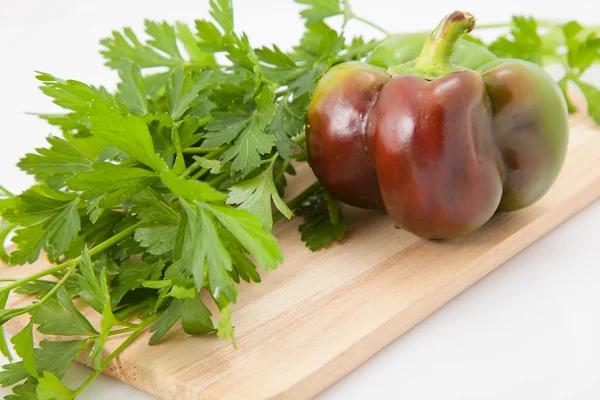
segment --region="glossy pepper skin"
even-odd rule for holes
[[[382,202],[376,176],[367,156],[364,134],[369,113],[381,88],[390,78],[385,71],[357,62],[348,62],[334,67],[321,79],[311,99],[307,117],[307,131],[312,132],[307,135],[307,149],[315,175],[329,193],[344,203],[363,208],[382,208]]]
[[[513,211],[534,203],[549,189],[559,173],[566,153],[568,132],[566,103],[556,84],[540,67],[524,61],[494,59],[472,70],[448,63],[452,48],[459,36],[473,27],[474,19],[469,14],[454,12],[444,19],[426,42],[418,58],[390,69],[387,75],[376,67],[360,63],[342,64],[331,69],[318,85],[307,115],[307,147],[310,164],[325,189],[343,202],[361,207],[374,207],[381,205],[397,226],[426,238],[450,238],[466,234],[483,225],[497,211]]]

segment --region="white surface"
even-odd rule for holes
[[[600,376],[597,369],[600,356],[600,272],[597,246],[600,206],[597,202],[507,263],[382,351],[319,397],[324,399],[402,398],[414,400],[441,399],[451,400],[564,399],[600,399]],[[32,179],[18,170],[14,165],[23,154],[45,144],[44,137],[53,131],[48,125],[24,112],[51,112],[56,109],[37,89],[33,70],[47,71],[60,77],[113,87],[117,74],[103,66],[98,40],[125,25],[141,33],[143,18],[187,21],[208,17],[208,0],[85,1],[67,0],[41,1],[4,1],[0,2],[0,183],[17,193],[31,185]],[[430,29],[452,8],[472,11],[483,23],[507,20],[511,14],[532,14],[540,18],[563,20],[575,19],[588,24],[600,24],[598,2],[586,0],[558,1],[554,0],[452,1],[400,2],[396,0],[352,0],[356,12],[395,32]],[[236,0],[236,29],[246,31],[255,47],[275,41],[283,48],[288,48],[298,40],[302,27],[292,0]],[[153,397],[106,377],[100,377],[82,394],[81,399],[127,398],[132,399],[149,399]],[[73,386],[85,378],[86,367],[76,366],[68,377]],[[354,21],[349,30],[374,36],[374,31]]]

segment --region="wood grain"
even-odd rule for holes
[[[214,337],[191,337],[175,328],[156,346],[147,347],[147,333],[116,359],[106,372],[120,380],[165,399],[265,399],[270,398],[303,399],[315,395],[359,365],[379,350],[511,257],[600,196],[600,130],[582,114],[572,118],[570,147],[564,169],[550,192],[534,206],[515,213],[497,215],[485,227],[466,237],[449,241],[425,241],[395,228],[385,216],[377,212],[345,208],[350,230],[344,242],[313,254],[300,242],[297,230],[298,221],[278,223],[274,231],[284,251],[286,261],[278,270],[263,274],[263,284],[241,285],[234,315],[238,350]],[[2,267],[0,277],[24,276],[48,265],[39,264],[23,267]],[[313,178],[308,169],[302,169],[292,191],[301,191]],[[23,319],[6,324],[10,333],[22,327]],[[115,337],[107,342],[107,350],[112,351],[121,342]],[[10,303],[14,306],[29,300],[11,296]],[[97,316],[89,310],[85,313],[97,322]]]

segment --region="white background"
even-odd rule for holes
[[[510,261],[393,343],[319,397],[325,399],[400,398],[413,400],[440,399],[454,400],[557,399],[600,399],[600,270],[598,250],[600,206],[597,202]],[[38,91],[33,71],[42,70],[63,77],[114,88],[116,73],[103,66],[98,40],[114,30],[128,25],[141,33],[144,18],[187,22],[208,17],[208,1],[160,0],[130,1],[122,0],[85,1],[68,0],[38,1],[24,0],[16,1],[0,0],[0,184],[18,193],[33,182],[14,166],[23,154],[45,144],[44,137],[53,131],[47,124],[24,112],[53,112],[55,107]],[[460,9],[471,11],[483,23],[506,21],[513,14],[528,14],[544,19],[562,20],[575,19],[587,24],[600,25],[598,1],[583,0],[559,1],[554,0],[444,1],[352,0],[356,14],[374,20],[392,32],[431,29],[449,11]],[[292,0],[236,0],[236,28],[248,33],[254,46],[275,42],[285,49],[296,43],[303,29]],[[153,397],[106,377],[101,377],[80,397],[84,399],[120,398],[149,399]],[[349,32],[374,36],[378,32],[353,21]],[[88,370],[78,365],[69,376],[71,382],[79,382]],[[600,86],[600,73],[591,79]]]

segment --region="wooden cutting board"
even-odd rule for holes
[[[175,328],[156,346],[147,346],[149,335],[143,336],[113,362],[106,372],[120,380],[165,399],[263,399],[270,398],[305,399],[319,393],[478,280],[600,196],[600,130],[584,115],[572,116],[570,146],[564,170],[550,192],[534,206],[515,213],[497,215],[485,227],[466,237],[448,241],[426,241],[394,228],[389,219],[379,213],[350,208],[344,210],[350,226],[344,242],[314,254],[304,247],[297,232],[298,221],[278,223],[274,230],[284,251],[286,261],[278,270],[263,274],[263,284],[242,284],[233,314],[238,349],[214,337],[191,337]],[[31,266],[0,268],[0,277],[24,276],[47,266],[43,261]],[[293,191],[299,192],[314,179],[306,167],[294,181]],[[13,333],[23,325],[23,320],[7,323],[7,330]],[[106,348],[112,351],[120,341],[110,339]],[[24,300],[14,296],[10,301],[14,307]],[[96,320],[95,313],[87,311]]]

